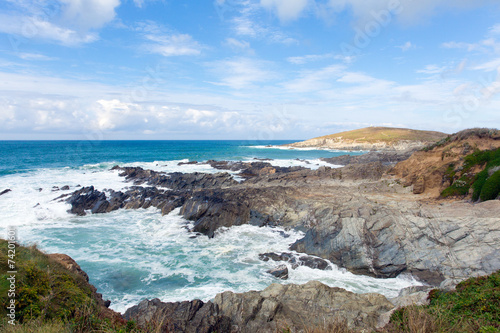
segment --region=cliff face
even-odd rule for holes
[[[344,150],[354,150],[403,151],[414,150],[422,148],[426,145],[437,141],[447,136],[445,133],[429,131],[423,131],[397,128],[379,127],[371,127],[324,136],[286,145],[293,148],[322,148]]]
[[[432,197],[437,197],[447,188],[457,181],[459,181],[456,185],[463,181],[468,183],[461,196],[469,196],[469,186],[474,182],[474,176],[485,168],[488,161],[470,161],[470,168],[464,169],[468,160],[467,156],[479,151],[491,151],[500,148],[500,131],[492,129],[473,129],[460,132],[446,138],[438,143],[432,145],[423,150],[415,152],[410,158],[397,164],[389,173],[401,179],[404,186],[413,186],[414,194],[423,194]]]

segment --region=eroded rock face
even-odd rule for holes
[[[316,281],[312,281],[302,285],[289,285],[273,284],[261,292],[253,291],[242,293],[225,292],[217,295],[213,302],[204,303],[198,300],[188,302],[164,303],[156,299],[151,301],[145,300],[138,305],[127,310],[124,316],[127,320],[134,319],[141,327],[153,322],[165,322],[162,327],[174,332],[240,332],[244,333],[269,332],[279,331],[288,327],[295,332],[305,332],[314,328],[325,329],[336,320],[345,320],[350,328],[373,328],[377,325],[380,315],[395,307],[383,296],[378,294],[356,294],[340,288],[333,288]]]
[[[152,300],[144,300],[137,305],[127,310],[124,315],[125,320],[134,320],[140,327],[153,327],[159,329],[156,331],[167,332],[194,332],[198,333],[221,332],[231,332],[231,326],[229,318],[221,315],[218,306],[210,301],[206,303],[199,300],[168,303],[161,302],[158,298]]]
[[[333,288],[316,281],[312,281],[302,285],[289,285],[273,284],[264,290],[259,292],[254,291],[240,294],[231,292],[225,292],[217,295],[214,300],[223,314],[231,319],[233,331],[244,332],[273,332],[288,327],[293,331],[304,331],[314,328],[325,328],[336,319],[345,320],[351,328],[372,328],[376,326],[379,315],[393,308],[393,306],[384,296],[375,294],[355,294],[340,288]]]

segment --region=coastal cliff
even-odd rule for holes
[[[355,151],[361,150],[366,151],[374,150],[379,151],[404,151],[420,149],[426,145],[433,143],[447,136],[447,134],[439,132],[386,127],[369,127],[360,129],[323,136],[303,141],[285,145],[284,146],[292,148],[312,148],[331,149]]]

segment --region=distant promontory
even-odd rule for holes
[[[401,151],[418,149],[447,137],[449,135],[441,132],[416,130],[403,128],[379,127],[368,127],[365,128],[328,135],[290,144],[283,145],[292,148],[322,148],[327,149],[350,150],[356,151],[361,150],[394,151]]]

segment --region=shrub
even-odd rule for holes
[[[480,195],[480,199],[483,201],[496,199],[497,197],[500,193],[500,170],[494,173],[487,179],[482,187]]]

